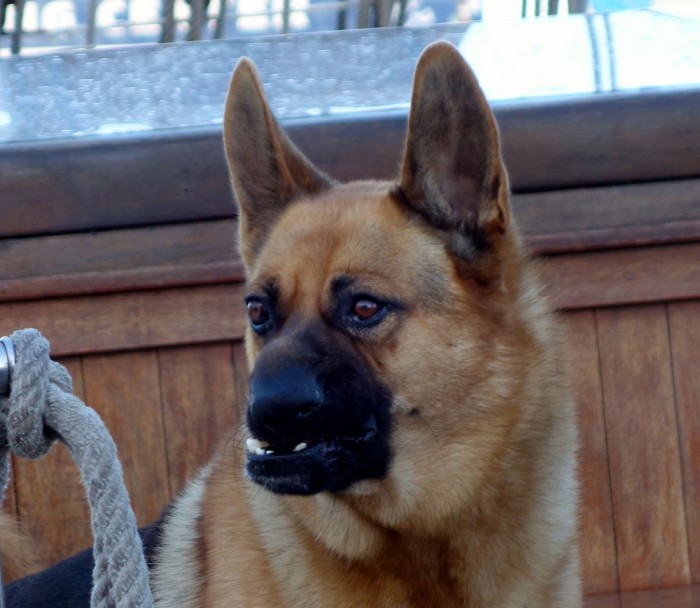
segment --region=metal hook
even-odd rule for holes
[[[7,396],[10,392],[12,374],[15,364],[15,352],[13,343],[9,337],[5,336],[0,339],[0,396]]]
[[[5,396],[9,395],[10,391],[12,375],[15,363],[15,352],[13,343],[9,337],[5,336],[0,339],[0,396]],[[5,608],[4,582],[2,579],[2,556],[0,552],[0,608]]]

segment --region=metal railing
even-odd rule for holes
[[[512,13],[513,17],[527,18],[585,12],[590,0],[0,0],[0,54],[9,39],[9,51],[15,55],[25,50],[41,48],[88,48],[104,44],[126,44],[136,42],[166,42],[229,38],[249,33],[262,34],[284,34],[297,30],[312,31],[404,25],[428,25],[453,21],[469,21],[482,16]],[[64,14],[70,13],[69,24],[46,23],[45,15],[49,7],[56,8],[61,5]],[[243,31],[237,24],[257,18],[268,23],[251,32]],[[295,20],[305,22],[305,26],[295,25]],[[149,17],[143,18],[145,6]],[[138,10],[140,17],[132,18]]]
[[[345,29],[349,27],[369,27],[405,24],[409,0],[348,0],[312,1],[298,4],[291,0],[268,0],[248,1],[243,8],[239,0],[157,0],[159,15],[154,19],[138,21],[129,18],[132,6],[139,0],[124,0],[126,18],[98,19],[98,11],[105,0],[70,0],[76,23],[70,26],[45,26],[40,17],[46,6],[53,3],[58,4],[55,0],[0,0],[0,50],[3,46],[2,38],[9,39],[10,52],[15,55],[32,47],[93,47],[101,43],[99,35],[111,31],[131,31],[141,28],[149,28],[150,35],[139,41],[157,42],[190,41],[230,37],[237,21],[256,18],[277,18],[277,23],[254,33],[288,33],[293,30],[292,23],[295,14],[307,17],[325,13],[326,29]],[[27,10],[31,5],[36,16],[35,26],[27,24]],[[57,44],[55,38],[63,37],[63,44]],[[131,42],[127,36],[123,43]],[[63,0],[64,7],[69,0]]]

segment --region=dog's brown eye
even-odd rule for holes
[[[349,293],[345,300],[341,302],[340,309],[341,319],[343,323],[349,330],[356,331],[360,331],[374,327],[383,321],[390,313],[393,307],[391,303],[379,298],[369,295],[361,294],[353,295]]]
[[[364,298],[358,300],[354,303],[353,312],[356,318],[362,321],[368,321],[377,315],[381,308],[377,302]]]
[[[247,313],[250,321],[253,326],[256,327],[262,326],[270,320],[270,316],[266,306],[263,302],[256,300],[252,300],[247,303]]]

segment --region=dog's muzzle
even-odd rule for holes
[[[280,365],[279,358],[260,356],[251,377],[247,422],[251,435],[247,440],[248,458],[246,469],[248,478],[275,493],[308,495],[324,491],[341,491],[360,479],[383,477],[388,468],[389,403],[388,392],[375,381],[350,366],[324,366],[322,360],[317,366],[288,361]]]

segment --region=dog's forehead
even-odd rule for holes
[[[273,276],[291,283],[308,285],[317,291],[338,275],[360,276],[386,283],[412,285],[413,292],[428,290],[433,297],[447,283],[445,273],[451,265],[442,242],[419,226],[415,218],[404,210],[389,194],[390,185],[355,183],[332,189],[323,195],[295,203],[283,214],[269,235],[253,274],[260,277]]]

